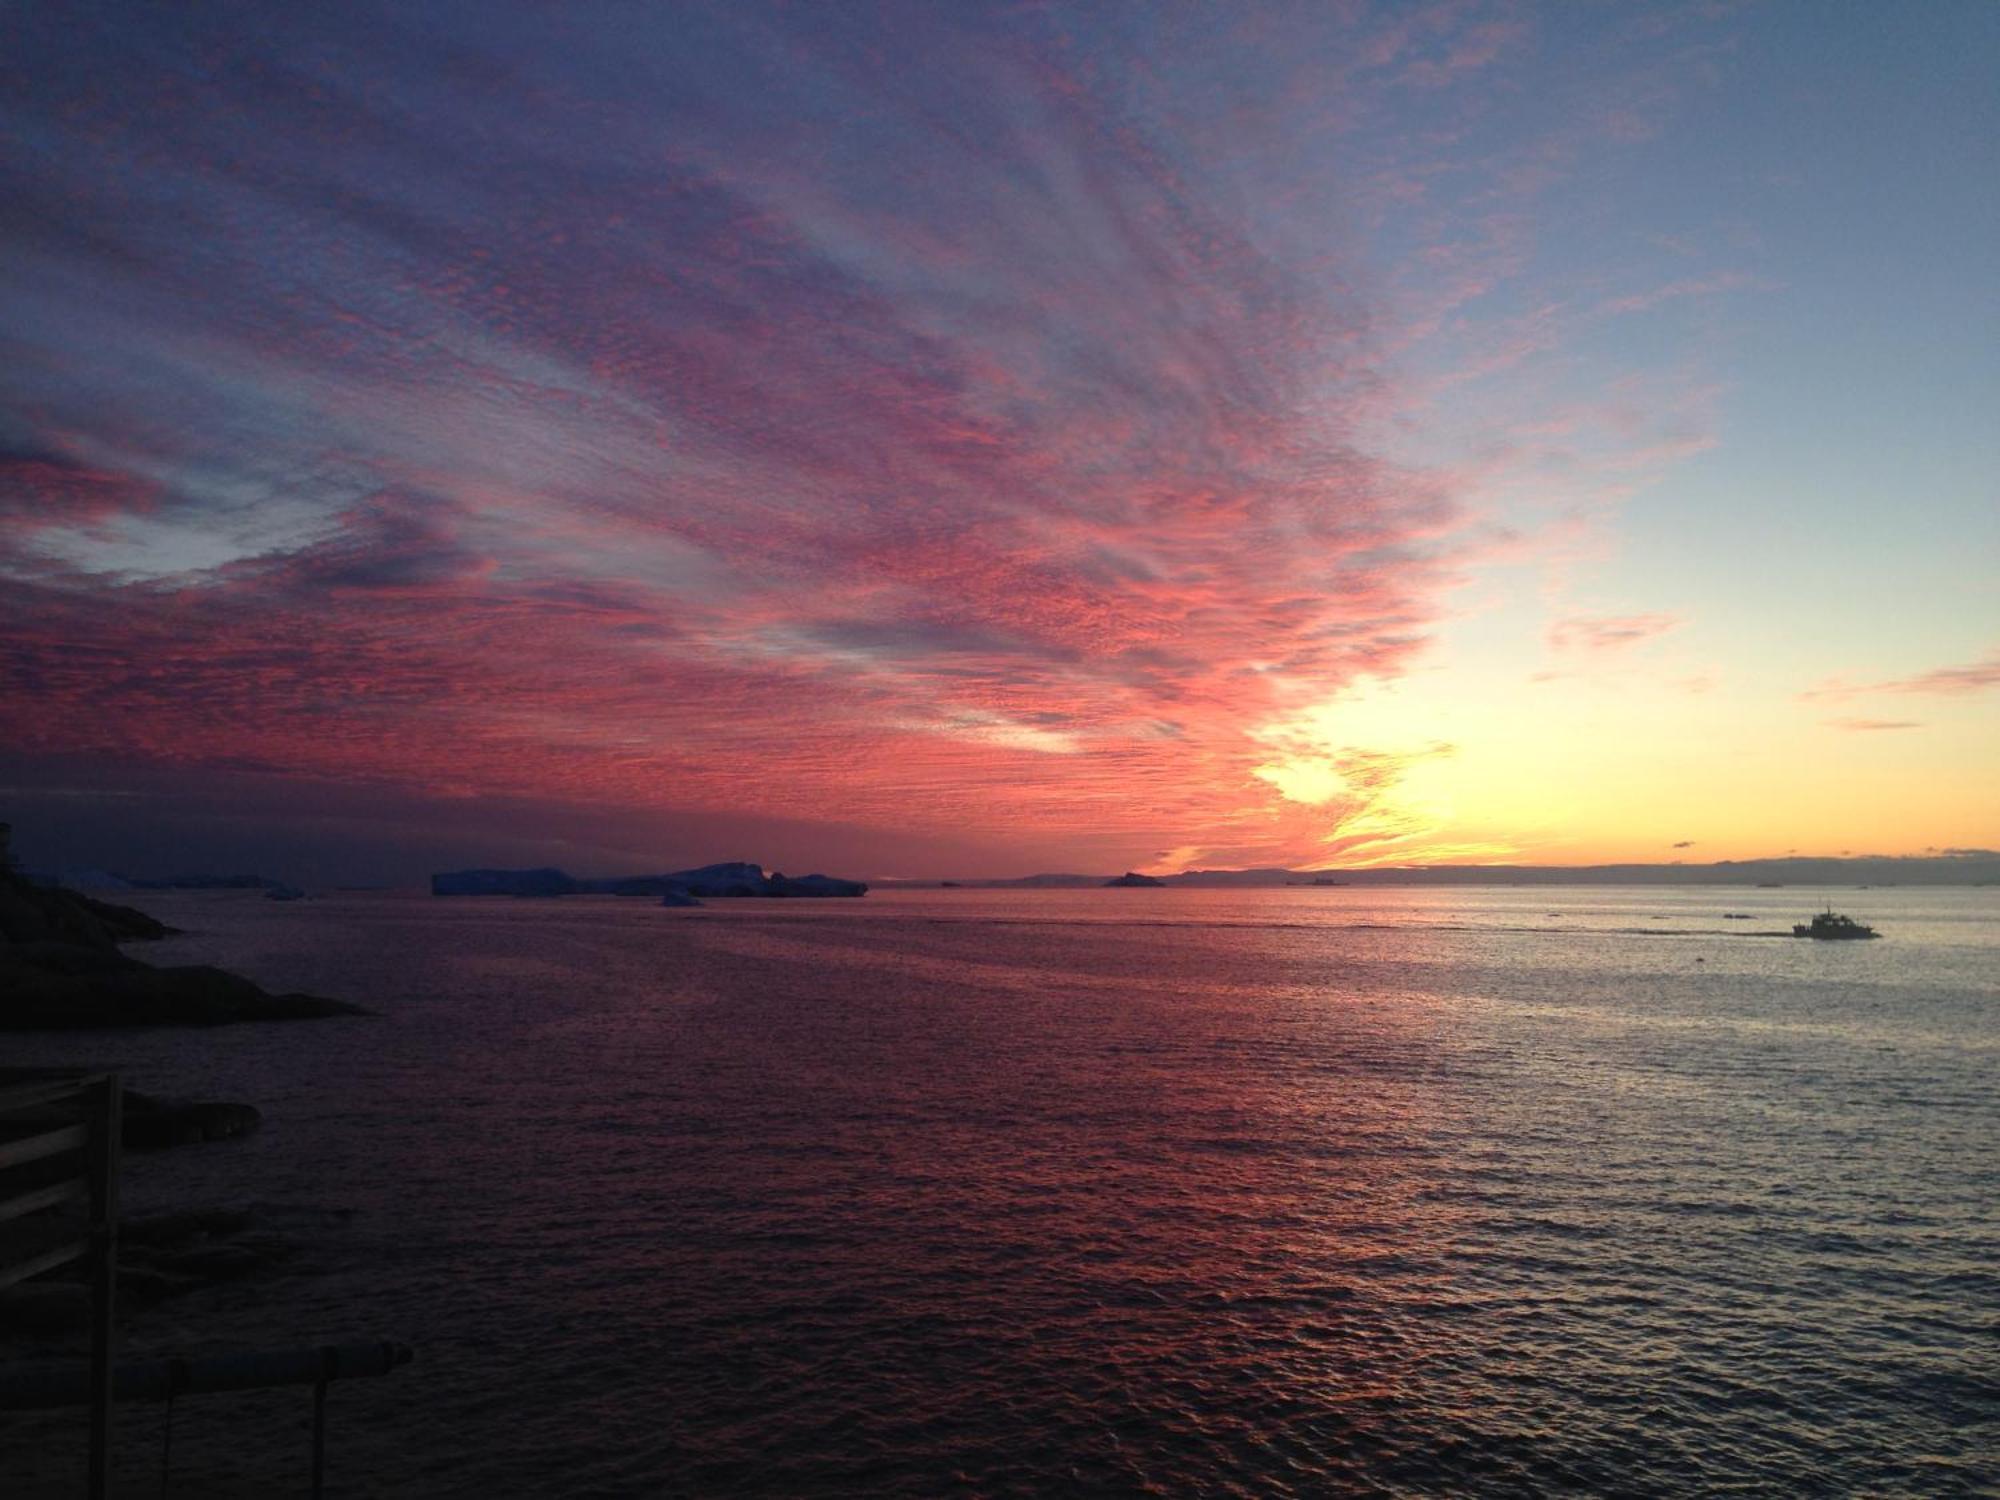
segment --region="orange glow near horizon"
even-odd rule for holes
[[[1903,317],[1934,280],[1869,275],[1870,319],[1839,266],[1818,273],[1791,223],[1659,202],[1648,183],[1717,181],[1698,109],[1760,17],[1690,13],[1648,29],[1609,11],[1493,30],[1453,11],[1334,6],[1155,30],[1035,9],[917,8],[868,48],[813,8],[713,22],[698,80],[674,48],[634,57],[578,22],[575,49],[468,38],[466,77],[523,81],[491,99],[356,35],[300,56],[373,58],[394,116],[329,114],[340,81],[274,92],[248,63],[195,109],[174,56],[211,22],[163,19],[147,50],[56,46],[19,107],[28,224],[0,245],[12,356],[0,369],[0,767],[90,766],[58,789],[108,794],[165,769],[211,787],[245,774],[446,804],[511,798],[591,815],[613,809],[640,828],[793,825],[829,865],[871,846],[922,872],[1707,859],[2000,845],[1989,430],[1965,372],[1991,354],[1963,316]],[[1770,365],[1778,317],[1816,340],[1810,368]],[[1962,194],[1935,193],[1922,223],[1956,224]],[[1732,108],[1761,109],[1769,90],[1737,77]],[[1918,135],[1952,115],[1900,110]],[[479,138],[470,157],[422,143]]]

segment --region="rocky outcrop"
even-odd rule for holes
[[[178,1297],[225,1284],[281,1274],[352,1219],[352,1211],[267,1203],[185,1209],[123,1219],[119,1227],[117,1303],[121,1317]],[[68,1336],[88,1325],[90,1299],[80,1266],[0,1292],[0,1336],[33,1339]]]
[[[1124,875],[1103,882],[1104,888],[1148,888],[1163,887],[1165,882],[1157,878],[1134,872],[1127,871]]]
[[[152,940],[172,935],[176,930],[141,912],[61,889],[40,886],[7,871],[0,869],[0,943],[54,942],[107,950],[122,942]]]
[[[294,1019],[366,1013],[354,1005],[304,994],[271,994],[247,979],[210,966],[153,967],[119,952],[119,943],[167,937],[175,931],[143,913],[64,890],[36,885],[5,866],[5,825],[0,825],[0,1029],[62,1029],[151,1025],[217,1025],[241,1021]]]
[[[252,1133],[261,1126],[262,1114],[253,1106],[240,1102],[165,1100],[125,1088],[122,1092],[121,1141],[127,1150],[151,1150],[235,1139]]]
[[[154,967],[114,951],[61,943],[41,942],[0,946],[0,1029],[63,1029],[159,1025],[209,1026],[259,1020],[288,1020],[368,1013],[349,1003],[301,993],[271,994],[248,979],[208,965]]]
[[[240,1138],[261,1126],[261,1113],[249,1104],[201,1100],[168,1100],[125,1087],[121,1092],[121,1143],[127,1150],[152,1150]],[[13,1186],[32,1187],[59,1180],[76,1169],[69,1162],[57,1159],[46,1162],[15,1166]],[[10,1131],[60,1127],[74,1119],[74,1115],[59,1105],[11,1114],[8,1124]]]

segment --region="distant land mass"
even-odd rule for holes
[[[254,874],[185,873],[164,877],[142,877],[94,868],[65,868],[20,872],[27,878],[76,891],[99,890],[271,890],[290,888],[289,883],[276,877]]]
[[[1295,870],[1272,867],[1235,870],[1193,870],[1149,879],[1167,887],[1267,887],[1324,884],[1358,886],[1590,885],[1975,885],[2000,883],[2000,850],[1970,849],[1932,856],[1788,857],[1707,863],[1640,863],[1575,866],[1505,865],[1449,865]],[[1129,877],[1079,873],[1046,873],[1014,878],[877,881],[881,889],[951,886],[995,889],[1082,888],[1138,884]]]
[[[685,904],[691,899],[741,897],[860,897],[869,889],[865,883],[817,874],[791,878],[778,871],[767,875],[760,865],[747,862],[726,862],[675,872],[627,877],[574,877],[553,866],[520,870],[472,869],[432,874],[430,887],[434,896],[477,896],[482,895],[553,896],[592,894],[656,897],[669,904]]]

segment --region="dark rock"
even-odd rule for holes
[[[260,1127],[262,1114],[251,1105],[236,1102],[164,1100],[127,1088],[121,1097],[121,1143],[129,1150],[151,1150],[239,1138]],[[25,1190],[61,1180],[75,1171],[73,1165],[60,1157],[22,1164],[10,1169],[10,1189]],[[75,1117],[57,1105],[16,1114],[8,1122],[10,1132],[25,1133],[66,1124]]]
[[[213,1207],[172,1212],[128,1220],[120,1226],[121,1289],[127,1274],[135,1278],[135,1290],[146,1300],[155,1301],[201,1287],[246,1279],[295,1258],[299,1247],[291,1237],[266,1228],[263,1215],[253,1209]]]
[[[235,1101],[198,1101],[184,1107],[179,1113],[191,1132],[199,1130],[202,1141],[211,1142],[240,1138],[261,1128],[262,1114],[253,1106]]]
[[[53,968],[36,963],[37,945],[0,945],[0,1029],[55,1029],[155,1025],[216,1025],[255,1020],[286,1020],[369,1013],[356,1005],[304,994],[271,994],[247,979],[210,966],[153,967],[126,960],[119,964],[92,967],[71,952],[60,953]]]
[[[261,1228],[261,1216],[247,1209],[210,1208],[172,1212],[124,1222],[119,1230],[122,1261],[139,1273],[153,1275],[187,1286],[239,1280],[294,1257],[298,1246],[287,1236]]]
[[[38,886],[11,872],[0,871],[0,939],[10,944],[50,941],[107,950],[124,941],[156,939],[171,935],[175,930],[139,911],[61,889]]]
[[[60,976],[100,975],[142,969],[146,966],[113,948],[98,948],[50,939],[11,944],[0,963],[29,967]]]
[[[132,1217],[120,1222],[118,1291],[120,1315],[195,1291],[264,1275],[283,1266],[296,1266],[311,1237],[341,1228],[352,1216],[352,1210],[262,1203],[241,1207],[207,1207]],[[0,1293],[0,1334],[28,1337],[66,1334],[88,1326],[89,1303],[84,1265],[74,1264]]]
[[[249,980],[208,966],[152,967],[119,953],[119,942],[167,937],[175,931],[142,912],[27,881],[6,863],[6,825],[0,823],[0,1029],[50,1029],[167,1024],[211,1025],[262,1019],[292,1019],[367,1013],[347,1003],[301,994],[270,994]],[[205,1139],[215,1120],[199,1122]]]
[[[686,908],[703,906],[703,902],[682,889],[670,888],[662,892],[659,904],[666,907]]]
[[[249,1104],[214,1101],[180,1102],[159,1100],[127,1089],[123,1101],[121,1139],[125,1148],[138,1150],[155,1149],[233,1139],[251,1133],[261,1125],[261,1113]]]

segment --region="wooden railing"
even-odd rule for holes
[[[176,1396],[302,1385],[314,1387],[310,1490],[315,1498],[324,1493],[327,1387],[336,1380],[385,1375],[412,1360],[411,1348],[394,1341],[227,1353],[198,1358],[116,1363],[114,1347],[118,1200],[122,1096],[117,1074],[105,1072],[0,1069],[0,1290],[85,1258],[90,1304],[88,1367],[67,1369],[42,1365],[0,1373],[0,1411],[43,1410],[88,1405],[90,1414],[89,1497],[106,1500],[111,1476],[111,1418],[114,1401],[173,1401]],[[162,1454],[162,1493],[167,1488],[171,1445]]]
[[[122,1096],[117,1075],[109,1072],[0,1070],[0,1290],[78,1260],[86,1260],[90,1304],[88,1388],[84,1395],[90,1410],[89,1497],[102,1500],[109,1492],[115,1332],[117,1200]]]

